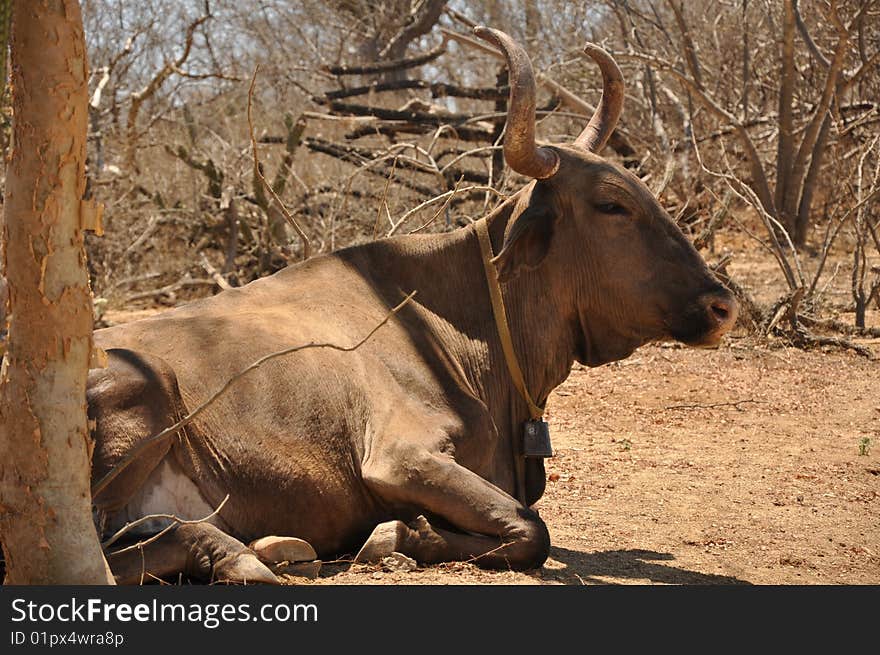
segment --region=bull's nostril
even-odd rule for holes
[[[725,322],[728,318],[730,314],[729,308],[725,305],[716,302],[712,304],[710,308],[712,312],[719,322]]]
[[[700,296],[699,305],[702,315],[702,323],[704,331],[704,345],[716,345],[722,336],[734,328],[738,315],[738,305],[735,298],[731,295],[722,291],[713,291]]]

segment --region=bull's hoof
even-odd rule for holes
[[[241,584],[253,584],[257,583],[268,584],[281,584],[273,572],[259,560],[255,554],[249,551],[245,551],[222,559],[214,566],[213,577],[214,582]]]
[[[377,563],[394,552],[398,551],[408,529],[406,524],[399,520],[395,520],[382,523],[377,526],[355,557],[355,563]]]
[[[292,562],[309,562],[317,559],[317,555],[313,547],[307,542],[299,538],[289,537],[267,536],[252,542],[249,546],[261,561],[269,563]]]

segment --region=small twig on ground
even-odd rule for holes
[[[157,434],[142,441],[135,447],[98,481],[91,488],[93,498],[106,488],[120,473],[146,449],[159,442],[176,434],[184,427],[190,423],[230,388],[238,380],[268,361],[303,350],[317,348],[326,348],[343,352],[352,352],[368,341],[374,334],[411,301],[418,291],[414,290],[395,307],[361,339],[351,346],[341,346],[330,342],[317,343],[313,342],[284,349],[270,353],[260,358],[230,378],[204,402],[180,420]]]
[[[686,404],[666,406],[664,409],[709,409],[723,407],[733,407],[740,411],[745,411],[740,408],[740,405],[748,403],[766,404],[766,401],[762,401],[750,399],[737,401],[706,404],[701,404],[697,403],[693,404]]]
[[[463,563],[473,563],[502,549],[512,545],[513,542],[503,542],[498,546],[488,551],[478,555],[473,556],[466,560],[463,560]]]

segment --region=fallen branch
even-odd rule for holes
[[[307,349],[326,348],[343,352],[352,352],[364,344],[399,311],[410,302],[417,292],[414,290],[402,301],[388,312],[383,319],[362,338],[352,346],[341,346],[330,342],[317,343],[313,342],[283,349],[263,356],[230,378],[205,401],[180,420],[157,434],[142,441],[136,446],[97,482],[93,484],[91,490],[93,498],[106,488],[114,479],[146,449],[167,438],[174,435],[203,412],[239,380],[268,361]]]
[[[737,401],[706,404],[701,404],[697,403],[693,404],[686,404],[666,406],[664,409],[709,409],[723,407],[734,407],[739,411],[743,411],[740,407],[741,404],[754,403],[766,404],[766,401],[761,401],[750,399]]]
[[[870,349],[855,343],[845,338],[839,337],[814,335],[801,327],[791,335],[789,337],[794,345],[803,348],[814,346],[830,346],[846,350],[851,350],[869,359],[874,359],[873,354]]]
[[[304,140],[304,145],[310,150],[331,156],[346,162],[358,165],[358,171],[363,171],[386,180],[386,175],[381,171],[368,167],[377,160],[364,158],[356,152],[348,148],[326,141],[314,138],[308,138]],[[427,186],[399,177],[396,182],[400,185],[427,196],[432,196],[435,190]],[[384,168],[388,168],[390,164],[381,162],[385,164]]]
[[[193,279],[188,276],[178,281],[160,288],[148,291],[134,293],[126,297],[125,302],[127,303],[146,298],[150,298],[175,292],[185,287],[192,286],[213,286],[216,284],[214,280],[204,279]]]
[[[346,139],[351,140],[359,139],[365,136],[380,135],[395,138],[398,133],[411,134],[427,134],[435,131],[437,125],[429,124],[416,124],[405,121],[384,121],[368,116],[363,125],[344,135]],[[445,124],[441,126],[451,131],[456,139],[468,142],[492,142],[492,131],[462,126],[453,126]],[[358,117],[344,117],[352,120]],[[370,120],[374,122],[366,122]]]
[[[805,326],[831,330],[851,336],[874,338],[880,338],[880,327],[868,327],[860,328],[838,320],[829,318],[827,319],[816,318],[805,314],[800,314],[799,319]]]
[[[325,92],[323,97],[312,98],[319,104],[325,104],[330,101],[374,93],[410,89],[421,89],[430,90],[432,98],[447,97],[458,97],[483,100],[492,100],[505,99],[509,93],[509,87],[496,88],[492,87],[483,88],[463,87],[446,83],[432,83],[422,80],[399,80],[391,82],[376,82],[369,85]]]
[[[449,124],[453,125],[473,120],[474,116],[470,114],[452,113],[434,113],[404,109],[390,109],[376,106],[345,103],[337,101],[331,101],[328,106],[329,110],[338,114],[344,114],[358,116],[368,116],[386,120],[394,120],[420,123],[432,125]]]
[[[446,39],[444,38],[440,45],[423,55],[411,58],[407,58],[378,63],[364,66],[352,66],[344,65],[328,67],[323,68],[330,74],[339,76],[348,75],[366,75],[406,69],[416,67],[432,61],[442,55],[446,50]]]

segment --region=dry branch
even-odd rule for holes
[[[302,143],[310,150],[331,156],[355,165],[361,166],[371,162],[381,163],[383,168],[388,169],[392,165],[390,161],[379,161],[386,154],[374,150],[350,145],[334,143],[315,137],[306,137]],[[463,170],[455,168],[445,168],[442,172],[429,164],[411,158],[397,157],[395,166],[399,168],[432,175],[439,175],[443,180],[451,185],[451,181],[463,176],[466,181],[484,184],[489,180],[485,174],[470,170]],[[399,179],[395,182],[429,196],[435,195],[432,189],[409,181]],[[383,178],[387,178],[386,174],[379,173]]]
[[[164,82],[172,75],[180,71],[180,67],[188,60],[193,46],[195,32],[198,28],[212,17],[207,1],[205,5],[206,13],[189,24],[186,30],[183,50],[178,58],[172,61],[166,61],[163,66],[143,88],[131,94],[126,127],[127,139],[127,152],[126,159],[130,170],[135,169],[135,160],[134,155],[136,142],[139,136],[137,132],[137,121],[141,108],[146,101],[155,94]]]
[[[469,114],[457,114],[444,112],[432,113],[407,110],[398,110],[379,107],[330,101],[328,105],[329,109],[337,114],[359,116],[370,116],[386,120],[404,121],[432,125],[449,124],[454,125],[473,120],[473,116]]]
[[[785,229],[773,215],[766,210],[756,191],[730,172],[726,173],[719,172],[709,169],[702,160],[698,146],[692,135],[692,144],[697,161],[702,170],[713,177],[724,180],[732,192],[745,202],[751,205],[758,213],[764,224],[772,244],[771,251],[779,264],[789,288],[793,290],[804,285],[804,280],[797,253],[792,244],[789,236]],[[776,233],[781,233],[787,240],[798,271],[797,279],[785,251],[779,241]]]
[[[112,553],[112,555],[117,555],[137,548],[141,548],[146,545],[156,540],[168,531],[172,527],[179,524],[190,525],[206,522],[218,515],[220,511],[229,499],[228,493],[221,502],[211,513],[200,519],[188,520],[181,519],[175,515],[169,514],[150,514],[128,523],[101,544],[102,548],[105,550],[128,532],[137,527],[149,521],[161,519],[172,521],[173,522],[157,535],[153,535],[149,540],[139,542],[128,547]]]
[[[697,98],[706,109],[731,125],[742,144],[746,154],[752,179],[752,187],[766,213],[772,215],[776,215],[776,209],[762,161],[757,149],[746,128],[740,120],[699,87],[697,83],[677,70],[668,62],[655,56],[631,52],[618,54],[622,58],[629,58],[651,65],[657,70],[669,73],[690,91],[693,97]]]
[[[200,256],[200,263],[205,270],[218,286],[223,290],[231,289],[232,287],[219,271],[210,263],[205,254],[201,251]]]
[[[439,19],[444,10],[447,0],[422,0],[417,3],[411,3],[411,12],[405,19],[402,26],[395,35],[390,38],[379,54],[380,58],[398,57],[402,55],[409,44],[418,38],[430,32],[433,27]],[[439,47],[445,49],[445,38]]]
[[[372,135],[381,135],[393,138],[400,134],[427,134],[435,131],[436,126],[432,124],[416,124],[404,121],[377,121],[359,127],[344,135],[346,139],[353,140]],[[493,135],[492,131],[462,126],[453,126],[444,124],[440,126],[447,128],[455,139],[468,142],[491,142]]]
[[[393,236],[406,221],[412,216],[422,210],[442,200],[446,200],[438,212],[426,223],[411,232],[414,233],[423,230],[435,220],[449,205],[457,194],[461,194],[476,191],[486,191],[497,194],[503,199],[507,197],[492,187],[486,186],[471,186],[463,189],[459,189],[459,185],[463,180],[463,176],[458,181],[452,190],[431,198],[409,210],[395,222],[385,236],[389,237]]]
[[[411,58],[406,58],[362,66],[350,66],[346,65],[325,67],[324,70],[330,74],[339,76],[352,75],[362,75],[382,73],[416,67],[432,61],[442,55],[446,50],[446,40],[444,39],[441,44],[425,54]]]
[[[155,297],[173,293],[186,287],[199,286],[215,286],[215,280],[203,279],[193,279],[187,274],[183,279],[157,289],[130,294],[125,298],[125,302],[128,303],[148,298],[155,298]]]
[[[447,97],[458,97],[482,100],[494,100],[506,98],[509,93],[509,87],[487,87],[483,88],[463,87],[447,83],[432,83],[422,80],[399,80],[390,82],[375,82],[369,85],[325,92],[323,97],[311,98],[320,105],[331,101],[373,93],[411,89],[421,89],[430,90],[432,98]]]
[[[254,178],[259,180],[275,201],[285,220],[292,226],[299,236],[302,243],[304,260],[310,258],[310,241],[305,233],[291,214],[275,191],[265,178],[261,170],[256,139],[255,140],[252,116],[252,103],[257,74],[259,67],[258,65],[254,71],[248,92],[247,113],[248,126],[252,149]]]

